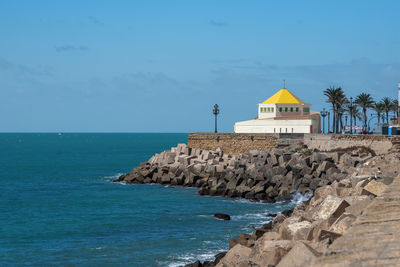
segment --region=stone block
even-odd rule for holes
[[[341,234],[342,235],[345,233],[348,228],[350,228],[351,224],[356,220],[356,216],[352,215],[354,214],[347,213],[343,213],[331,226],[329,229],[329,231]]]
[[[375,196],[379,196],[384,192],[387,187],[388,186],[383,183],[378,181],[372,180],[365,186],[364,185],[364,190],[365,190],[370,193],[374,195]]]
[[[250,266],[250,254],[252,253],[252,249],[242,245],[238,244],[228,251],[226,255],[222,258],[216,266],[218,267],[235,266]]]
[[[268,240],[263,237],[259,239],[254,248],[250,256],[252,262],[261,266],[276,266],[281,260],[290,250],[296,243],[294,241],[286,240]],[[235,264],[231,266],[236,266]]]
[[[302,242],[298,242],[282,259],[276,267],[302,267],[310,265],[311,262],[316,258],[322,255],[314,249],[308,245]]]

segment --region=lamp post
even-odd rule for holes
[[[349,106],[350,114],[350,134],[353,134],[353,119],[352,121],[353,117],[353,107],[354,109],[353,103],[353,99],[354,98],[350,97],[350,102]]]
[[[325,133],[325,117],[326,117],[328,113],[325,109],[324,107],[323,109],[320,113],[320,114],[323,118],[323,133]]]
[[[219,108],[218,104],[215,104],[213,108],[213,113],[215,116],[215,133],[217,133],[217,117],[219,113]]]
[[[348,115],[345,115],[345,126],[347,126],[348,119]]]

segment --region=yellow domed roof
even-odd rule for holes
[[[288,90],[285,88],[283,88],[272,96],[263,102],[262,104],[306,104],[303,101]]]

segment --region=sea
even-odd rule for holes
[[[275,213],[293,207],[301,197],[287,203],[277,203],[271,204],[252,202],[242,199],[232,199],[220,197],[199,196],[196,188],[164,186],[154,184],[142,185],[129,185],[111,182],[120,175],[129,171],[155,154],[187,141],[187,134],[137,133],[0,133],[0,266],[180,266],[198,260],[213,260],[213,256],[219,252],[227,250],[229,241],[240,233],[250,233],[256,228],[272,220],[265,213]],[[216,220],[213,214],[219,212],[231,215],[231,221]]]

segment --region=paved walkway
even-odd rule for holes
[[[345,235],[338,239],[330,246],[328,255],[318,258],[313,266],[400,266],[400,176],[399,174],[380,197],[375,198],[360,217],[354,222]]]

